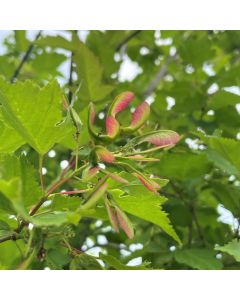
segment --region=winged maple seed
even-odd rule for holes
[[[120,126],[117,120],[112,116],[108,116],[106,120],[106,131],[108,136],[113,139],[114,138],[118,135],[120,127]]]
[[[116,232],[119,232],[120,227],[125,233],[129,239],[132,239],[134,236],[134,230],[133,226],[131,222],[125,213],[115,204],[110,201],[106,198],[105,199],[105,205],[108,215],[110,222],[113,228]]]
[[[133,173],[134,176],[138,178],[143,185],[149,190],[154,193],[158,193],[157,192],[158,189],[159,191],[160,187],[155,181],[149,179],[145,176],[141,174],[137,173]]]
[[[88,130],[92,138],[92,149],[89,156],[89,161],[83,171],[81,181],[86,183],[92,180],[96,176],[103,173],[103,177],[99,176],[98,181],[94,188],[85,190],[77,190],[64,193],[68,195],[82,193],[86,194],[85,200],[79,209],[92,209],[102,197],[105,197],[105,204],[109,219],[114,229],[119,232],[120,227],[130,239],[134,237],[134,232],[132,224],[127,216],[115,203],[107,198],[108,181],[110,178],[124,185],[130,184],[127,180],[116,174],[112,170],[121,168],[130,173],[138,179],[140,183],[153,193],[157,195],[160,187],[155,181],[151,179],[145,174],[137,170],[140,163],[160,161],[160,159],[146,156],[149,152],[153,152],[163,148],[174,146],[180,139],[179,135],[175,132],[170,130],[161,130],[153,131],[142,134],[136,134],[127,144],[117,148],[116,144],[111,143],[119,137],[121,142],[121,135],[126,134],[134,135],[135,132],[143,126],[150,114],[150,106],[145,100],[138,106],[132,114],[129,126],[123,126],[117,118],[119,113],[128,107],[131,102],[134,98],[134,94],[128,91],[122,93],[116,97],[110,106],[105,121],[105,133],[99,132],[95,124],[97,113],[94,103],[90,103],[88,114]],[[72,117],[77,128],[81,125],[75,115],[75,111],[70,111]],[[140,149],[139,148],[139,147],[154,145],[154,148]],[[107,165],[104,168],[99,166],[101,162]],[[110,166],[111,166],[111,171],[105,170]],[[109,145],[108,149],[105,144]],[[136,164],[136,169],[133,165]]]
[[[115,162],[120,160],[140,162],[152,162],[160,160],[158,158],[146,157],[147,153],[156,151],[160,149],[174,146],[180,139],[178,133],[170,130],[156,130],[158,131],[153,131],[134,137],[124,146],[123,146],[118,150],[113,152],[101,145],[96,145],[92,151],[93,163],[95,164],[101,162],[109,164],[115,164]],[[122,126],[117,119],[117,115],[122,111],[127,108],[134,98],[134,94],[132,92],[126,91],[117,96],[112,103],[109,108],[105,122],[106,133],[102,134],[101,132],[97,133],[94,126],[97,113],[94,104],[90,103],[89,107],[88,122],[88,127],[90,135],[93,137],[94,142],[112,142],[123,134],[132,134],[138,130],[146,121],[150,113],[150,106],[145,100],[137,107],[132,115],[130,125],[126,127]],[[149,190],[156,194],[160,187],[152,180],[148,178],[143,174],[130,168],[128,170]],[[137,147],[142,147],[143,144],[153,145],[157,147],[145,149],[138,151],[134,149]],[[93,169],[93,176],[96,175],[99,169]]]

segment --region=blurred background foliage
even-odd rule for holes
[[[240,87],[240,31],[83,31],[17,31],[1,32],[0,59],[0,74],[12,82],[31,79],[42,85],[53,79],[57,79],[70,100],[75,92],[78,100],[78,109],[82,122],[86,122],[87,105],[90,101],[94,101],[100,114],[97,122],[99,126],[104,126],[103,117],[107,107],[118,93],[127,90],[133,91],[136,97],[130,108],[131,110],[146,98],[151,104],[151,113],[147,126],[156,129],[172,129],[182,136],[181,142],[173,149],[155,154],[161,161],[147,164],[150,172],[171,181],[160,191],[162,195],[169,199],[163,206],[183,244],[179,246],[156,226],[137,218],[132,218],[135,225],[136,233],[133,240],[129,240],[122,234],[115,234],[109,226],[109,222],[105,220],[83,219],[78,225],[61,228],[61,235],[66,235],[75,248],[102,259],[106,268],[144,268],[136,266],[144,262],[150,262],[145,268],[163,269],[239,269],[238,221],[240,216]],[[31,263],[31,269],[53,268],[58,269],[69,268],[69,263],[72,269],[97,269],[102,267],[94,260],[85,259],[70,261],[66,248],[61,246],[57,235],[45,243],[43,256]],[[64,164],[69,158],[74,147],[73,136],[67,136],[60,145],[56,145],[45,159],[45,182],[51,182]],[[0,263],[2,268],[13,268],[19,263],[23,244],[19,241],[9,241],[0,245]],[[80,145],[88,143],[89,139],[88,131],[84,127],[80,137]],[[128,123],[129,111],[121,115],[122,123]],[[38,240],[44,239],[45,232],[37,232]],[[0,214],[5,202],[1,195]],[[32,161],[36,153],[32,152]]]

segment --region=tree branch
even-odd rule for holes
[[[12,233],[12,234],[6,236],[0,237],[0,243],[10,240],[14,240],[14,242],[17,238],[17,234],[16,233]]]
[[[73,52],[71,52],[70,70],[69,74],[68,89],[69,89],[68,96],[69,103],[71,103],[73,94],[71,88],[72,88],[73,78],[72,80],[73,66]]]
[[[164,65],[162,66],[161,67],[155,76],[150,82],[148,86],[143,93],[144,98],[146,98],[152,95],[152,94],[157,87],[159,83],[167,73],[168,67],[168,66],[172,61],[176,59],[176,58],[175,54],[174,56],[169,56],[166,61]]]
[[[143,31],[141,30],[137,30],[133,32],[128,36],[121,42],[117,45],[116,50],[117,52],[121,50],[122,47],[128,43],[131,39],[135,37],[140,33]]]
[[[53,183],[44,196],[40,198],[36,204],[30,209],[29,214],[31,216],[35,215],[36,213],[42,205],[48,198],[48,197],[51,193],[73,177],[84,168],[85,168],[87,164],[85,164],[79,168],[78,169],[73,171],[70,175],[64,178],[60,178],[57,182]],[[10,240],[15,240],[19,238],[18,235],[27,224],[29,223],[23,220],[16,230],[15,229],[15,233],[10,234],[6,236],[0,237],[0,243]]]
[[[30,55],[31,54],[34,47],[35,43],[39,38],[41,35],[42,31],[40,30],[36,36],[35,40],[30,44],[26,52],[17,68],[12,76],[10,81],[11,83],[15,82],[15,81],[19,74],[23,66],[28,59]]]

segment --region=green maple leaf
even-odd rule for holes
[[[110,85],[106,85],[102,83],[103,69],[97,57],[90,51],[86,45],[78,40],[74,40],[74,44],[76,45],[76,52],[74,56],[75,61],[77,66],[77,71],[79,82],[81,82],[81,86],[79,94],[79,97],[83,100],[87,102],[92,101],[97,101],[101,100],[105,97],[112,91],[113,87]]]
[[[120,207],[120,208],[128,213],[143,219],[157,225],[180,244],[181,242],[178,236],[173,228],[170,223],[167,213],[162,210],[162,204],[167,200],[164,196],[159,196],[147,191],[144,187],[139,187],[134,186],[127,188],[132,190],[130,190],[129,194],[124,193],[124,191],[117,189],[110,191],[114,199]]]
[[[32,205],[38,201],[42,194],[41,190],[35,176],[35,170],[31,164],[27,161],[26,157],[23,156],[19,158],[15,156],[11,155],[0,155],[0,190],[10,201],[15,209],[17,213],[24,217],[28,216],[27,211]]]
[[[237,262],[240,262],[240,242],[236,239],[233,240],[227,244],[223,246],[219,246],[215,247],[215,250],[218,250],[227,253],[235,258]]]
[[[30,145],[39,153],[42,155],[46,153],[54,144],[62,140],[62,139],[69,131],[69,126],[63,121],[62,110],[62,93],[60,87],[56,81],[53,81],[46,86],[42,88],[30,81],[25,81],[24,83],[10,84],[0,78],[0,103],[2,104],[1,111],[1,119],[19,135],[22,139],[16,136],[19,141],[16,145],[21,145],[23,140]]]
[[[199,269],[212,270],[221,269],[222,267],[222,262],[218,260],[215,256],[215,252],[213,250],[203,249],[183,249],[181,250],[177,250],[174,255],[175,259],[180,263],[185,264],[195,269]]]

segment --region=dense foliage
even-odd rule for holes
[[[0,47],[1,54],[0,59],[0,269],[238,269],[240,265],[239,221],[240,203],[240,31],[134,31],[44,31],[36,32],[16,31],[2,32],[5,36]]]

